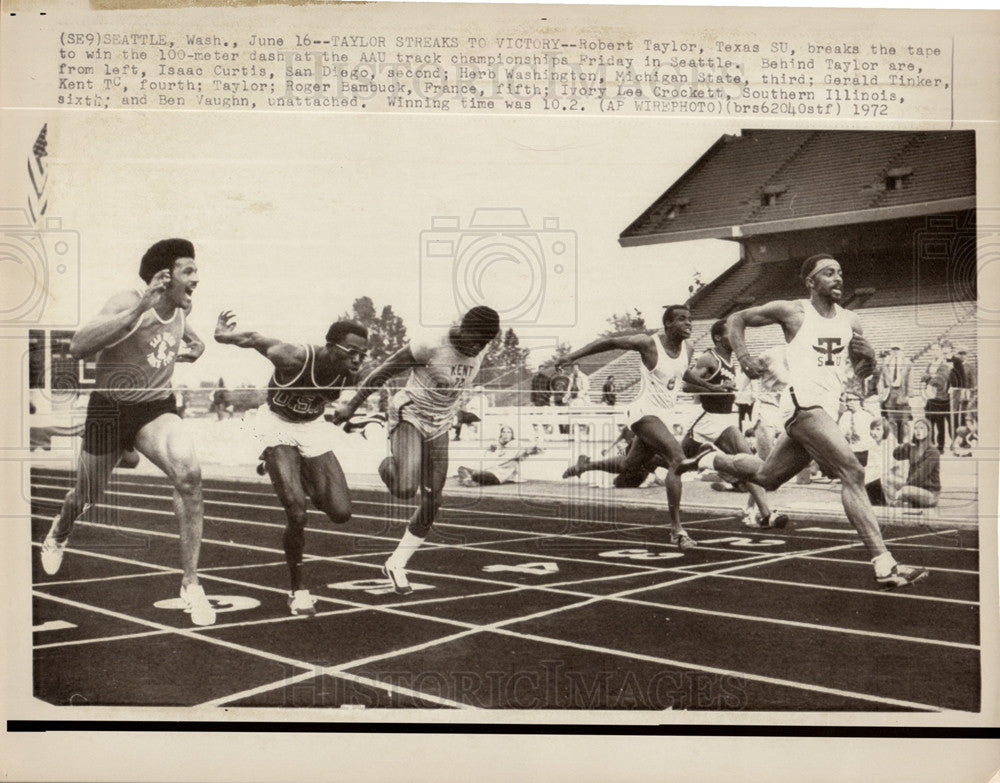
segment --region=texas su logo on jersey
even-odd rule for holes
[[[817,339],[818,345],[812,345],[813,350],[820,354],[817,361],[817,366],[840,366],[842,363],[842,354],[846,347],[842,345],[841,337],[822,337]]]
[[[170,364],[175,360],[177,352],[175,347],[178,342],[176,337],[168,331],[163,331],[154,335],[149,341],[149,345],[152,349],[151,353],[147,354],[146,360],[153,368],[163,368]]]

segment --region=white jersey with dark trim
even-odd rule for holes
[[[836,421],[839,410],[839,402],[848,374],[848,346],[853,335],[853,330],[848,312],[834,303],[834,315],[828,318],[820,315],[810,300],[800,300],[804,311],[802,324],[795,336],[787,343],[786,352],[791,389],[798,407],[823,407]]]
[[[688,368],[690,360],[690,351],[687,341],[682,341],[678,355],[674,358],[668,355],[658,335],[654,335],[653,339],[657,350],[657,361],[652,369],[647,368],[644,363],[640,363],[640,371],[641,383],[639,395],[630,406],[629,421],[634,422],[646,415],[653,415],[661,418],[673,416],[684,373]]]
[[[428,338],[418,338],[411,341],[410,350],[419,365],[413,369],[403,390],[395,395],[393,401],[404,419],[413,421],[427,438],[447,430],[451,426],[465,391],[471,387],[481,364],[483,352],[472,358],[457,350],[451,342],[450,335],[447,331],[443,336],[432,336]]]

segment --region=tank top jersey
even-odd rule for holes
[[[672,413],[676,406],[676,401],[682,382],[682,378],[689,365],[690,355],[688,344],[686,340],[681,343],[680,351],[677,357],[669,357],[658,335],[653,336],[657,351],[657,363],[651,371],[640,361],[641,386],[638,398],[632,403],[631,410],[641,411],[643,415],[656,415],[657,411]],[[633,420],[640,418],[634,415]]]
[[[786,352],[791,390],[797,405],[802,408],[817,406],[822,407],[836,420],[841,396],[848,373],[848,345],[853,335],[853,331],[847,311],[834,304],[834,315],[830,318],[825,318],[818,313],[810,300],[801,300],[804,314],[802,325],[795,336],[787,343]]]
[[[732,413],[735,402],[735,393],[731,394],[707,394],[699,395],[699,400],[705,412],[725,414]],[[736,372],[735,363],[732,358],[727,363],[713,348],[708,350],[717,360],[718,366],[712,375],[705,379],[707,383],[718,384],[724,383],[735,387],[736,381]]]
[[[115,402],[133,404],[161,400],[171,396],[171,380],[177,355],[182,345],[185,326],[185,312],[178,307],[168,319],[162,319],[153,308],[142,314],[132,329],[123,337],[100,351],[96,361],[96,388]]]
[[[470,388],[478,372],[482,359],[482,351],[477,357],[470,357],[458,351],[451,343],[449,333],[439,336],[419,337],[410,343],[411,353],[420,365],[413,369],[401,394],[398,406],[401,412],[405,405],[405,415],[417,417],[426,436],[436,434],[449,428],[460,404],[463,392]]]
[[[326,384],[320,384],[316,378],[316,348],[311,345],[306,345],[306,358],[298,373],[290,380],[283,382],[278,380],[277,370],[273,373],[268,383],[268,394],[267,401],[269,409],[283,419],[293,422],[305,422],[317,420],[323,414],[327,404],[337,400],[345,387],[355,385],[355,375],[348,372],[338,374]]]

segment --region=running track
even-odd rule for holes
[[[282,549],[283,513],[267,484],[208,481],[200,579],[219,611],[217,625],[197,629],[174,604],[179,584],[177,526],[166,480],[117,471],[106,504],[89,510],[78,524],[59,575],[46,577],[37,563],[37,547],[71,481],[65,470],[32,470],[34,691],[37,698],[58,705],[176,705],[377,708],[632,709],[850,711],[978,711],[980,702],[979,556],[975,534],[908,527],[884,531],[898,560],[932,568],[929,579],[899,591],[879,591],[858,538],[846,527],[799,522],[782,531],[749,531],[730,516],[684,520],[700,547],[683,555],[669,543],[661,510],[611,508],[563,499],[546,503],[451,494],[427,545],[410,561],[414,593],[399,597],[389,590],[379,567],[397,542],[410,507],[391,503],[385,492],[355,491],[353,520],[339,527],[311,511],[304,576],[319,601],[315,618],[290,617]]]

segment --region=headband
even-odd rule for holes
[[[816,266],[813,269],[806,277],[807,281],[811,280],[820,272],[835,265],[839,265],[836,259],[830,257],[826,257],[817,262]]]

